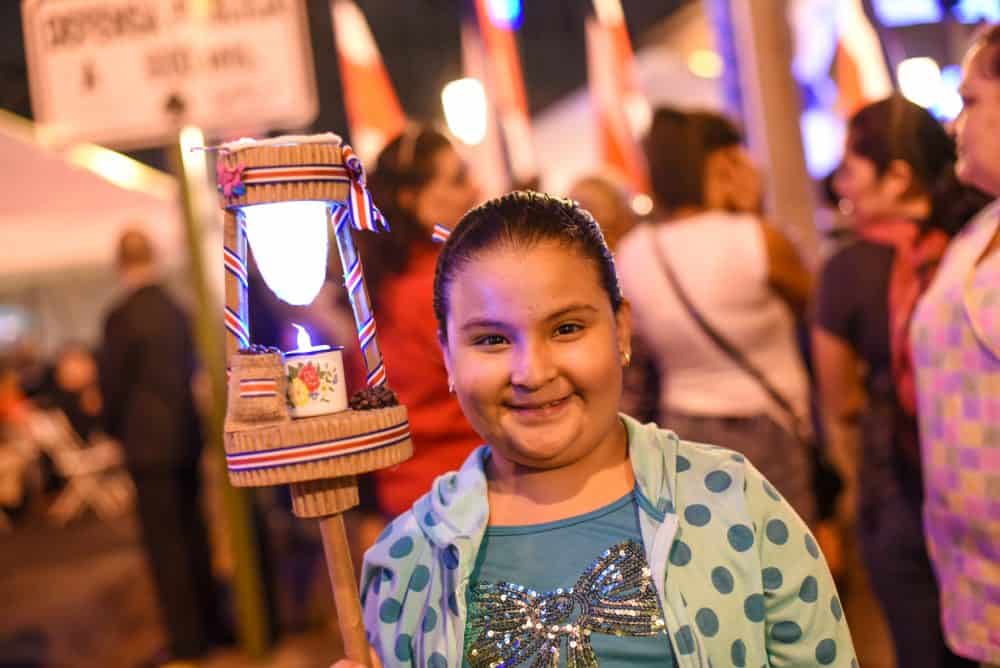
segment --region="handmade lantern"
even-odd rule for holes
[[[412,455],[406,408],[395,404],[385,387],[387,378],[376,340],[375,322],[351,228],[380,232],[388,228],[367,192],[362,164],[335,134],[288,136],[259,141],[243,140],[218,147],[217,173],[221,202],[225,211],[224,260],[226,271],[226,317],[229,396],[224,440],[230,481],[237,486],[290,485],[294,513],[301,518],[318,518],[347,657],[368,666],[369,658],[355,577],[341,513],[358,504],[357,474],[398,464]],[[353,411],[338,400],[330,413],[317,415],[317,410],[295,410],[298,395],[320,386],[323,371],[318,367],[307,371],[291,352],[284,361],[278,352],[252,345],[247,318],[248,305],[246,259],[248,239],[264,279],[280,298],[295,304],[309,303],[319,291],[326,270],[327,225],[332,224],[366,368],[368,391],[355,405],[373,408]],[[327,353],[306,344],[307,353]]]

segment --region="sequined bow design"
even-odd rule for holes
[[[466,648],[466,657],[473,668],[508,668],[524,664],[537,668],[557,668],[561,654],[565,650],[567,668],[595,668],[599,665],[589,637],[594,633],[622,636],[651,636],[665,631],[665,626],[642,546],[634,541],[624,541],[609,548],[583,573],[571,589],[540,593],[512,583],[480,583],[473,589],[470,616],[470,642]]]
[[[225,197],[230,198],[242,196],[245,192],[245,186],[242,179],[245,166],[242,162],[233,167],[228,167],[220,160],[217,164],[217,181],[219,190]]]

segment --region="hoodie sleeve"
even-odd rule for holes
[[[415,666],[413,640],[418,634],[424,607],[421,595],[429,580],[429,571],[426,565],[431,549],[413,517],[412,512],[408,512],[387,526],[377,541],[365,555],[361,585],[361,599],[365,626],[369,642],[381,659],[383,666]]]
[[[766,648],[770,665],[777,667],[833,666],[856,668],[857,663],[850,633],[832,576],[815,539],[802,520],[766,479],[748,461],[747,465],[745,494],[760,540],[756,541],[761,565],[764,594],[761,600],[747,600],[747,615],[751,614],[751,609],[760,609],[764,615]]]

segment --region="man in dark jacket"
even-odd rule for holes
[[[206,531],[201,514],[199,461],[203,444],[191,383],[195,365],[195,352],[187,316],[159,283],[152,243],[144,232],[130,228],[120,238],[117,251],[117,268],[127,292],[106,317],[100,375],[108,433],[119,439],[124,447],[126,464],[136,484],[138,513],[144,544],[166,626],[171,660],[199,658],[221,633]]]

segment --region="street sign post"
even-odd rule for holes
[[[296,129],[308,125],[316,116],[318,104],[304,0],[24,0],[22,11],[34,116],[49,142],[87,141],[127,148],[173,144],[180,125],[196,125],[209,134],[258,133],[273,128]]]

